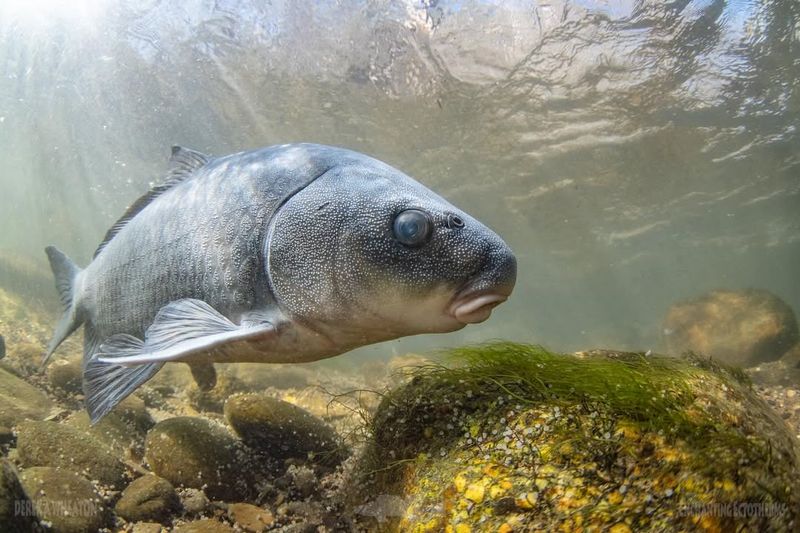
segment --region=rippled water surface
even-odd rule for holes
[[[795,1],[387,1],[258,2],[238,1],[146,2],[7,0],[0,5],[0,250],[7,259],[45,269],[43,246],[55,243],[85,265],[103,234],[131,202],[164,173],[170,145],[177,144],[220,155],[252,147],[299,140],[342,145],[368,153],[401,168],[500,232],[518,255],[520,276],[514,296],[486,323],[449,336],[415,338],[394,342],[388,351],[402,351],[502,336],[564,349],[604,346],[638,348],[659,347],[660,320],[673,301],[716,287],[769,288],[800,310],[800,89],[800,5]]]

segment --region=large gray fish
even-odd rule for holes
[[[46,249],[65,311],[48,347],[45,363],[62,341],[83,324],[85,328],[83,385],[87,409],[94,423],[170,361],[188,362],[199,385],[210,388],[216,382],[212,362],[306,362],[334,356],[360,346],[414,334],[453,331],[488,318],[492,308],[509,297],[516,278],[516,259],[507,245],[491,230],[400,171],[370,157],[349,150],[313,144],[280,145],[216,158],[175,146],[167,179],[133,204],[107,234],[90,263],[83,271],[53,246]]]

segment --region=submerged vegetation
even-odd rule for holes
[[[780,513],[754,518],[748,524],[782,530],[793,526],[798,505],[798,453],[782,422],[755,396],[743,374],[694,355],[671,358],[634,353],[588,352],[572,356],[552,353],[540,347],[509,343],[496,343],[456,349],[446,355],[452,365],[427,365],[414,368],[410,382],[386,395],[371,424],[372,439],[359,465],[361,502],[380,494],[400,494],[405,504],[387,530],[400,525],[402,531],[550,529],[554,527],[601,529],[699,527],[712,531],[729,526],[731,518],[688,512],[694,506],[739,501],[754,501],[775,504]]]

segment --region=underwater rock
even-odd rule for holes
[[[120,498],[115,507],[115,511],[117,515],[131,522],[140,521],[155,521],[167,524],[171,515],[180,509],[180,501],[174,487],[166,480],[155,475],[149,474],[134,480],[122,493]]]
[[[299,389],[317,381],[315,373],[307,367],[288,364],[276,364],[266,365],[255,363],[243,363],[236,366],[234,370],[236,376],[247,390],[257,391],[272,387],[279,389]]]
[[[800,368],[800,341],[791,348],[782,356],[781,361],[785,362],[788,366],[796,368]]]
[[[8,357],[4,360],[17,369],[22,374],[26,376],[32,375],[38,371],[44,351],[44,345],[27,341],[23,341],[14,344],[8,348]]]
[[[102,484],[112,488],[121,489],[124,485],[126,467],[117,457],[113,450],[92,435],[69,426],[49,421],[26,421],[19,424],[17,428],[18,436],[17,447],[20,459],[28,467],[44,466],[51,467],[60,467],[85,476],[91,480],[97,480]]]
[[[392,531],[500,531],[559,530],[668,531],[703,529],[709,531],[751,530],[790,531],[800,521],[800,452],[782,420],[756,395],[741,371],[727,370],[706,359],[660,357],[618,353],[581,358],[551,353],[537,347],[500,343],[456,350],[452,355],[463,364],[452,368],[430,366],[419,370],[411,382],[387,394],[373,419],[371,440],[359,461],[352,484],[352,504],[362,520],[387,521],[383,528]],[[713,512],[739,502],[760,502],[762,513],[734,517],[732,513]],[[394,505],[377,508],[369,502],[391,497]]]
[[[779,385],[784,386],[800,385],[800,367],[789,363],[784,359],[765,363],[746,369],[746,372],[753,382],[760,385],[771,386]]]
[[[203,519],[186,523],[174,529],[175,533],[233,533],[234,529],[223,523],[213,519]]]
[[[274,516],[270,511],[254,505],[246,503],[237,503],[228,505],[228,515],[235,526],[238,526],[246,532],[257,533],[261,533],[274,523]]]
[[[20,480],[27,494],[32,501],[39,517],[43,520],[52,524],[52,530],[56,533],[83,533],[89,531],[96,531],[108,524],[111,516],[102,503],[102,498],[96,491],[91,482],[72,472],[58,468],[44,467],[32,467],[24,470],[20,476]]]
[[[0,531],[11,533],[27,533],[34,530],[35,525],[38,521],[31,502],[28,498],[19,480],[17,472],[11,463],[3,459],[0,463]]]
[[[160,523],[150,522],[137,522],[132,525],[131,533],[161,533],[163,527]]]
[[[176,417],[159,422],[148,432],[145,445],[145,458],[151,467],[153,472],[179,487],[203,488],[210,498],[228,501],[244,501],[253,491],[252,468],[244,464],[239,443],[231,434],[222,427],[214,424],[208,420],[195,417]]]
[[[716,358],[727,364],[746,367],[778,359],[800,340],[796,316],[788,304],[767,290],[749,289],[745,290],[715,290],[696,298],[674,304],[669,310],[663,323],[664,338],[669,352],[675,355],[689,351]]]
[[[291,458],[311,459],[318,460],[326,464],[335,464],[341,461],[345,455],[340,440],[334,430],[324,422],[296,405],[277,399],[265,394],[252,393],[233,396],[225,403],[225,416],[229,424],[248,446],[280,459]]]
[[[78,430],[92,435],[100,441],[113,449],[119,454],[126,454],[143,446],[146,433],[155,423],[145,408],[142,400],[135,396],[129,396],[118,405],[116,409],[94,425],[91,424],[88,414],[84,411],[75,412],[63,423]]]
[[[210,502],[203,491],[199,489],[189,488],[182,488],[177,490],[180,501],[185,513],[189,515],[193,515],[200,514],[206,511],[210,504]]]
[[[0,425],[7,426],[12,426],[26,419],[40,420],[47,417],[53,407],[52,401],[40,390],[4,369],[0,368]]]
[[[52,386],[70,394],[82,394],[82,361],[81,357],[71,357],[53,360],[47,367],[47,376],[49,381]]]

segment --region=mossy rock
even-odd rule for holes
[[[224,428],[205,419],[193,417],[175,417],[158,423],[148,433],[145,445],[145,458],[151,467],[153,472],[179,487],[203,488],[210,498],[228,501],[245,501],[254,493],[253,466],[246,464],[246,457],[239,442]]]
[[[78,355],[72,357],[55,359],[47,366],[47,375],[50,385],[68,394],[82,394],[82,376],[83,370],[82,357]]]
[[[227,400],[224,411],[228,423],[247,445],[278,459],[294,458],[319,460],[328,464],[338,463],[345,457],[346,453],[336,432],[322,420],[296,405],[277,399],[266,394],[251,393],[233,396]]]
[[[26,467],[41,466],[60,467],[80,474],[91,480],[95,480],[111,488],[121,489],[125,484],[126,466],[111,448],[90,434],[69,426],[49,421],[25,421],[17,427],[18,436],[17,447],[20,459]]]
[[[11,533],[27,533],[34,530],[38,520],[32,503],[28,498],[21,484],[16,470],[11,463],[3,459],[0,463],[0,531]]]
[[[711,356],[728,364],[748,367],[779,359],[800,340],[800,333],[795,313],[789,305],[777,296],[766,290],[749,289],[745,290],[714,290],[695,298],[676,303],[669,310],[663,324],[664,338],[669,352],[675,354],[691,351]]]
[[[140,450],[143,446],[146,432],[155,425],[140,398],[134,396],[130,396],[125,399],[111,412],[105,416],[97,423],[92,425],[88,415],[84,410],[74,413],[66,420],[64,424],[91,435],[114,450],[118,455],[127,455],[131,458],[140,458],[141,454]]]
[[[81,533],[89,531],[97,531],[108,524],[111,516],[102,503],[102,498],[88,480],[68,470],[48,467],[32,467],[24,470],[19,478],[28,496],[33,502],[33,506],[40,519],[51,524],[51,531],[58,533]]]
[[[180,509],[180,502],[177,494],[171,483],[160,477],[150,474],[141,477],[133,481],[123,492],[115,507],[116,514],[129,522],[144,521],[154,521],[167,524],[174,513]]]
[[[27,419],[40,420],[48,416],[53,406],[52,401],[41,391],[3,368],[0,368],[0,425],[9,427]]]
[[[371,526],[393,531],[470,531],[589,530],[648,531],[704,530],[709,531],[750,530],[794,531],[800,523],[800,455],[795,441],[777,415],[754,393],[744,374],[696,357],[679,359],[613,352],[586,353],[583,357],[555,354],[534,346],[500,343],[456,350],[452,356],[462,363],[451,367],[431,365],[418,368],[412,381],[386,395],[371,424],[372,439],[361,458],[352,484],[354,513],[378,519]],[[723,506],[756,501],[767,511],[737,518]]]

